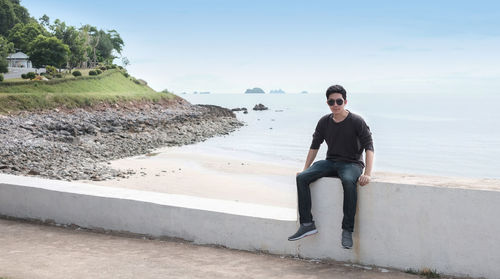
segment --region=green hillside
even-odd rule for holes
[[[22,110],[40,110],[61,107],[69,108],[82,107],[86,107],[102,103],[116,103],[126,101],[146,101],[157,102],[176,98],[176,96],[170,93],[158,93],[146,85],[139,84],[130,77],[126,77],[118,70],[109,70],[98,76],[61,79],[56,79],[48,81],[4,82],[0,84],[0,113],[16,112]]]

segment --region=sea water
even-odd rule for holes
[[[413,95],[407,94],[359,93],[348,95],[346,109],[362,116],[370,128],[373,136],[375,149],[375,171],[381,171],[450,176],[485,178],[500,178],[500,126],[498,122],[500,118],[500,96],[492,94],[445,94],[439,95],[423,94]],[[237,118],[247,124],[228,136],[213,138],[191,147],[202,151],[220,153],[244,159],[257,159],[295,166],[298,171],[302,170],[316,124],[320,117],[330,112],[324,94],[188,94],[179,95],[194,104],[211,104],[231,108],[247,107],[249,113],[236,112]],[[321,147],[316,159],[324,159],[326,155],[326,142]],[[270,110],[256,111],[251,109],[258,103],[264,104]]]

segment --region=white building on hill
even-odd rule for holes
[[[18,53],[11,54],[7,57],[8,65],[8,67],[17,68],[32,68],[32,64],[29,60],[29,56],[21,52],[16,52]]]

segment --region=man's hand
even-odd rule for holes
[[[296,173],[296,177],[297,176],[303,172],[305,171],[305,169],[301,171]],[[0,277],[0,279],[1,279],[1,278]]]
[[[358,181],[361,186],[365,186],[366,185],[370,182],[371,178],[369,175],[364,175],[364,174],[359,177]]]

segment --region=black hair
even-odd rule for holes
[[[346,100],[346,90],[340,85],[333,85],[329,87],[326,92],[326,98],[328,99],[331,94],[337,93],[341,94],[344,100]]]

